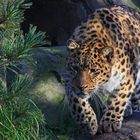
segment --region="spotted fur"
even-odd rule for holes
[[[140,106],[140,97],[139,76],[139,67],[140,33],[140,15],[132,9],[119,6],[115,6],[110,8],[102,8],[97,10],[90,16],[86,22],[81,23],[75,30],[72,36],[69,41],[68,46],[68,53],[67,64],[66,69],[69,74],[68,79],[66,82],[66,88],[69,104],[72,114],[76,121],[93,134],[97,132],[99,126],[102,131],[107,132],[117,131],[121,128],[124,114],[124,112],[130,99],[132,99],[133,109],[139,110]],[[88,101],[91,96],[99,87],[103,87],[105,89],[112,93],[111,94],[108,100],[106,109],[99,124],[97,124],[96,114],[95,114]]]

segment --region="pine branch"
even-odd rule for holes
[[[14,32],[20,29],[20,24],[23,20],[24,18],[23,14],[24,16],[24,10],[30,7],[31,5],[31,3],[26,3],[26,1],[24,0],[0,0],[0,33],[1,31],[0,36],[1,39],[3,35],[4,37],[5,35],[5,37],[11,34],[11,32]]]
[[[32,48],[36,46],[42,45],[44,44],[45,34],[41,32],[37,32],[36,29],[36,27],[31,26],[29,30],[29,33],[26,33],[25,36],[22,34],[22,31],[16,34],[13,33],[9,38],[4,38],[2,42],[1,49],[1,61],[0,63],[3,63],[3,61],[6,61],[8,65],[9,64],[13,63],[13,64],[18,62],[21,63],[27,61],[25,62],[30,62],[30,60],[32,60],[31,54],[30,53]]]

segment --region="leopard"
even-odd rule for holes
[[[96,9],[88,18],[75,28],[74,32],[69,39],[67,44],[67,48],[66,71],[67,74],[65,84],[66,89],[66,93],[71,114],[75,121],[84,129],[91,134],[94,135],[99,131],[102,133],[117,131],[122,128],[122,123],[124,119],[124,113],[129,103],[131,100],[133,111],[139,112],[140,108],[140,41],[140,14],[132,8],[124,6],[118,5],[114,5],[114,6]],[[96,113],[91,105],[89,101],[94,94],[98,94],[98,88],[102,88],[110,93],[108,98],[104,112],[99,122],[98,122]]]

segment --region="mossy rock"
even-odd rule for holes
[[[69,109],[67,103],[67,99],[65,95],[65,90],[63,76],[65,63],[66,53],[66,48],[64,47],[56,47],[48,48],[42,47],[33,51],[34,60],[35,60],[37,65],[32,68],[33,72],[32,71],[33,80],[33,84],[31,88],[31,92],[34,96],[35,98],[34,99],[42,111],[45,117],[46,121],[46,126],[52,130],[58,137],[60,139],[65,140],[77,135],[81,132],[80,128],[76,125],[70,114]]]

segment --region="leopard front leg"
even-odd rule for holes
[[[77,96],[73,93],[73,95],[71,92],[71,94],[68,98],[70,110],[73,117],[76,121],[77,123],[81,125],[81,127],[85,129],[88,132],[93,135],[96,134],[98,127],[96,116],[96,114],[94,112],[87,99],[84,99]]]
[[[106,132],[110,132],[119,130],[121,128],[123,119],[124,112],[127,106],[127,104],[129,100],[134,89],[134,82],[132,77],[130,76],[129,76],[123,81],[126,81],[121,83],[119,89],[116,90],[111,96],[108,101],[106,111],[105,109],[105,113],[102,118],[100,122],[100,127],[101,131]]]
[[[97,118],[96,120],[96,115],[89,102],[88,99],[80,97],[80,95],[79,97],[76,90],[75,92],[75,88],[74,88],[72,80],[70,80],[69,75],[64,76],[68,79],[65,79],[65,88],[67,97],[70,110],[71,113],[73,118],[74,118],[77,123],[89,133],[92,135],[95,135],[98,129]]]

